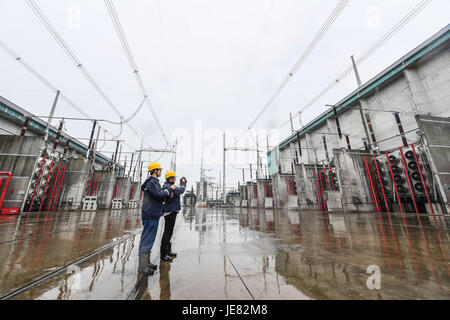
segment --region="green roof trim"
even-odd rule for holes
[[[20,122],[24,122],[27,116],[0,102],[0,111],[10,116]],[[46,127],[40,123],[32,119],[30,119],[28,126],[34,129],[43,133],[45,132]],[[76,142],[70,140],[69,147],[76,150],[82,154],[87,154],[87,148]],[[106,164],[110,162],[110,160],[104,156],[97,153],[96,156],[96,161]],[[49,131],[49,136],[56,139],[57,135],[57,132],[50,128]],[[68,139],[61,135],[60,140],[61,144],[67,143]]]

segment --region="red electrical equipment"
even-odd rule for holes
[[[286,182],[287,187],[288,195],[297,195],[297,193],[296,182],[294,178],[288,178],[287,177]]]
[[[430,188],[431,182],[429,175],[429,168],[424,162],[424,155],[416,151],[414,144],[409,147],[397,149],[394,151],[384,153],[377,157],[373,156],[370,170],[373,175],[373,186],[378,196],[379,203],[383,212],[389,211],[392,203],[399,203],[399,197],[405,208],[401,205],[400,210],[406,209],[409,212],[426,212],[425,203],[428,202],[432,212],[434,211],[431,204],[434,199],[432,192],[433,188]]]
[[[20,209],[21,208],[3,208],[3,206],[8,190],[8,188],[12,178],[12,172],[0,172],[0,176],[5,176],[7,177],[0,177],[0,213],[3,215],[15,215],[19,213]]]
[[[372,164],[375,172],[374,172],[377,189],[382,192],[384,191],[384,196],[389,199],[393,199],[393,188],[392,181],[389,169],[389,166],[385,158],[384,159],[382,155],[380,158],[373,161]]]

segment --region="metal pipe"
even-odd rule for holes
[[[365,115],[367,124],[370,132],[372,141],[372,145],[377,146],[377,143],[374,131],[370,117],[369,113],[366,113]]]
[[[20,136],[23,137],[24,137],[27,131],[30,120],[31,120],[30,117],[27,116],[25,119],[22,129]]]
[[[350,138],[349,135],[346,135],[346,139],[348,151],[349,149],[351,151],[352,150],[350,142]]]
[[[64,148],[64,150],[63,154],[66,155],[69,148],[69,145],[71,140],[69,139],[68,139]]]
[[[290,113],[290,120],[291,128],[291,132],[294,132],[295,131],[293,125],[292,113]]]
[[[59,179],[61,168],[61,161],[58,166],[58,169],[57,174],[53,183],[53,186],[51,187],[52,193],[51,191],[51,196],[50,201],[47,201],[47,206],[46,210],[49,211],[50,208],[53,201],[54,192],[56,188]]]
[[[377,200],[377,191],[376,191],[374,182],[372,178],[371,172],[369,164],[367,157],[365,157],[364,162],[365,167],[366,171],[366,175],[368,179],[370,191],[374,206],[375,210],[379,213],[381,212],[381,209]]]
[[[380,199],[379,194],[380,196],[380,194],[378,190],[377,185],[375,182],[375,178],[373,174],[372,163],[371,165],[370,161],[367,161],[367,164],[369,167],[370,181],[371,179],[373,187],[375,198],[376,203],[377,201],[378,211],[378,212],[382,213]]]
[[[398,113],[395,113],[394,115],[397,123],[400,134],[400,135],[402,138],[403,146],[406,147],[408,146],[408,142],[407,142],[405,134],[401,121],[400,117]]]
[[[97,125],[97,121],[95,121],[93,122],[93,126],[92,128],[90,137],[87,151],[86,156],[87,160],[88,159],[90,158],[93,146],[93,142],[95,131]]]
[[[342,133],[339,119],[337,111],[337,107],[335,106],[333,106],[333,111],[335,118],[336,125],[339,137],[339,139],[342,139]]]
[[[95,190],[95,194],[93,195],[97,196],[98,195],[98,191],[100,178],[102,176],[98,175],[97,182]]]
[[[329,156],[329,154],[326,141],[326,137],[324,135],[323,138],[323,143],[325,151],[325,155],[327,159],[331,158]]]
[[[39,208],[39,212],[41,212],[44,201],[45,193],[46,195],[49,180],[52,172],[54,161],[55,160],[52,160],[49,171],[46,181],[43,194],[42,195],[41,202]]]
[[[62,179],[61,177],[60,182],[58,190],[56,199],[53,210],[55,211],[58,205],[59,198],[62,187],[63,184],[66,171],[67,165],[65,165],[63,170]]]
[[[36,186],[32,196],[31,202],[29,207],[28,212],[31,212],[32,205],[37,191],[38,185],[39,187],[40,180],[43,170],[43,168],[45,164],[46,159],[46,155],[44,152],[44,155],[40,171],[36,182]],[[32,177],[31,178],[32,180]]]
[[[45,131],[44,143],[47,144],[47,139],[48,141],[50,123],[52,122],[54,114],[58,100],[59,100],[60,92],[58,89],[54,101],[46,126]]]
[[[94,173],[91,173],[90,177],[89,188],[87,194],[89,197],[91,194],[91,189],[93,177]]]
[[[226,148],[226,135],[224,132],[223,137],[223,145],[224,149],[223,154],[223,191],[222,189],[223,195],[223,200],[225,204],[226,202]],[[259,153],[257,153],[257,156],[259,160]]]
[[[120,142],[121,141],[117,141],[116,150],[113,157],[113,168],[115,168],[115,163],[116,165],[118,151]]]
[[[136,154],[132,153],[131,158],[131,162],[128,174],[129,178],[131,176],[132,166],[133,168],[134,155]]]
[[[0,174],[7,175],[8,175],[8,178],[6,180],[5,185],[1,194],[0,199],[0,209],[1,211],[4,201],[4,200],[6,196],[7,190],[9,186],[12,176],[12,172],[0,172]],[[3,178],[1,178],[0,186],[1,186],[3,182]]]
[[[63,119],[60,123],[57,133],[57,135],[53,146],[53,150],[56,150],[59,142],[60,142],[60,139],[63,128],[64,122],[64,121]]]

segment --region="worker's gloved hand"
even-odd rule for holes
[[[173,184],[170,188],[173,190],[177,189],[176,188],[175,184],[174,186]]]

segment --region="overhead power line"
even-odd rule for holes
[[[422,11],[426,6],[432,2],[432,0],[421,0],[417,5],[379,40],[362,55],[355,61],[358,66],[368,59],[371,56],[388,41],[398,32]],[[309,108],[317,102],[321,98],[337,85],[350,74],[351,74],[353,70],[353,66],[351,64],[345,71],[332,81],[317,95],[308,103],[300,109],[299,113],[293,115],[293,118],[298,118],[300,114]],[[287,120],[278,128],[281,128],[289,124],[291,120]]]
[[[0,39],[0,48],[1,48],[16,61],[21,65],[43,84],[48,87],[51,91],[55,92],[60,91],[47,79],[35,69],[30,65],[17,53],[9,46],[4,42]],[[65,101],[67,103],[82,115],[87,118],[85,119],[91,121],[95,119],[88,114],[80,107],[76,104],[62,92],[60,94],[60,99]],[[110,137],[114,137],[114,135],[110,134],[105,128],[101,127],[104,131],[106,135],[107,133]],[[129,144],[125,143],[126,146],[133,150],[137,149],[129,145]],[[106,120],[105,120],[105,122],[111,122]]]
[[[340,0],[338,4],[329,16],[311,42],[291,69],[288,74],[272,96],[247,129],[250,130],[262,116],[269,108],[301,67],[329,30],[335,21],[339,16],[348,4],[349,0]]]
[[[59,90],[37,71],[27,63],[27,62],[5,43],[0,39],[0,47],[9,55],[20,64],[34,76],[52,91],[56,93]],[[65,101],[70,105],[77,111],[88,119],[93,119],[90,116],[74,103],[66,96],[61,92],[60,98]]]
[[[46,16],[35,1],[36,0],[26,0],[26,2],[31,9],[37,17],[41,23],[48,31],[60,46],[66,54],[73,62],[77,68],[84,76],[91,85],[100,95],[113,110],[120,118],[121,122],[117,123],[117,125],[121,123],[124,117],[118,109],[112,102],[111,100],[100,87],[69,46],[59,33]],[[127,123],[126,124],[129,128],[136,136],[140,137],[136,130],[132,126]]]
[[[133,73],[140,88],[144,97],[148,97],[148,94],[142,78],[127,39],[118,15],[112,0],[104,0],[106,6],[108,10],[109,15],[112,21],[117,34],[124,50]],[[164,131],[164,130],[150,101],[150,99],[146,99],[147,106],[148,106],[159,129],[162,135],[168,144],[170,144]]]

